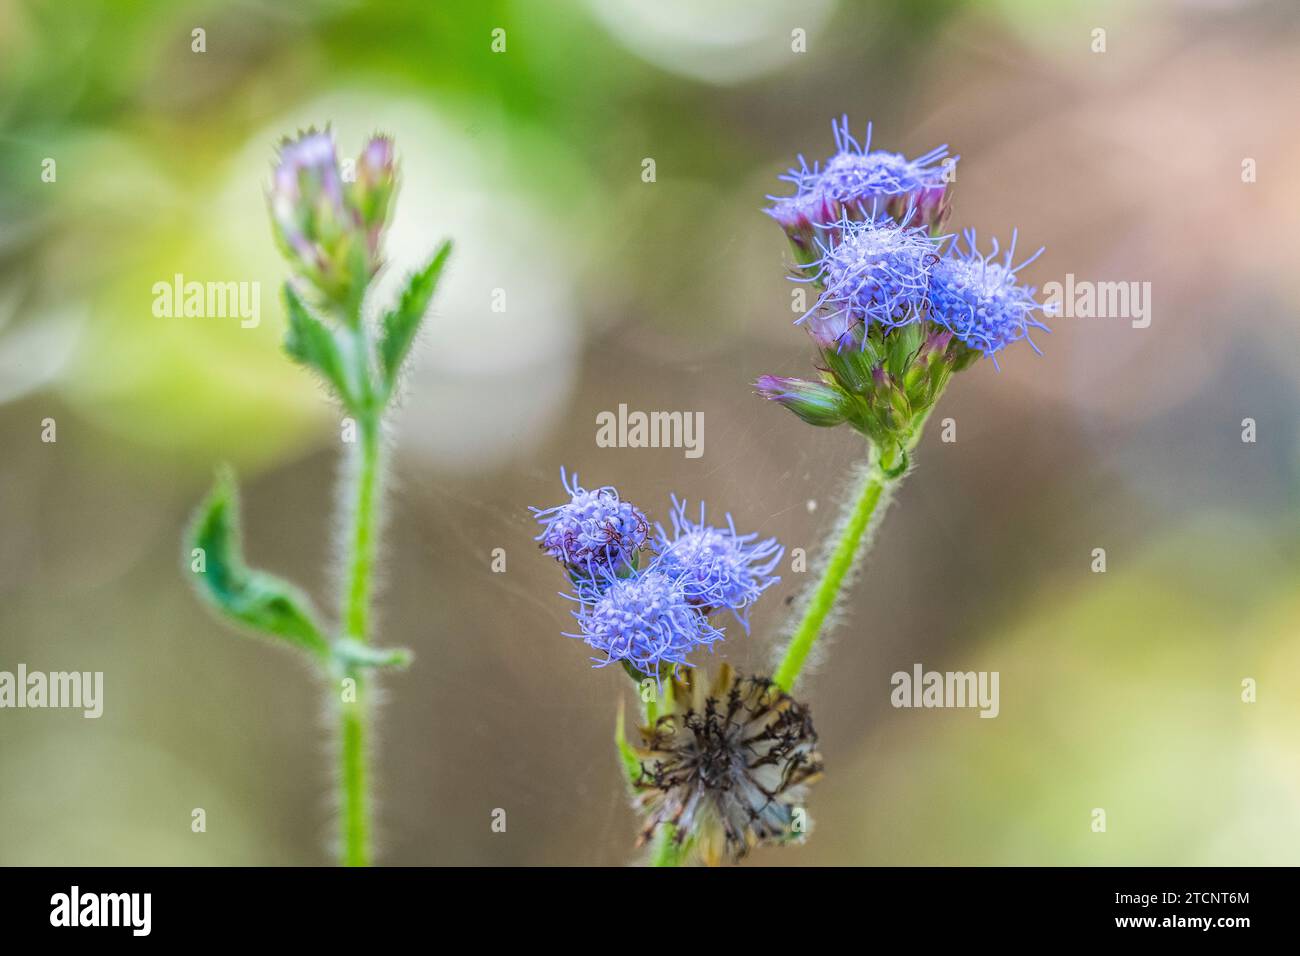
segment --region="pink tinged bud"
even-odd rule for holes
[[[385,178],[391,179],[395,171],[395,159],[393,143],[388,136],[378,135],[370,139],[366,144],[359,159],[357,168],[359,181],[376,182]]]
[[[947,329],[938,328],[931,331],[926,340],[922,354],[928,360],[942,357],[953,337],[953,333]]]
[[[357,161],[355,181],[350,190],[350,199],[356,210],[365,233],[372,275],[381,265],[380,248],[383,231],[387,223],[397,183],[397,175],[395,153],[392,140],[385,136],[374,136],[367,142]]]
[[[784,406],[805,422],[820,427],[830,427],[846,421],[846,398],[840,390],[831,385],[796,378],[763,375],[755,383],[756,390],[761,396]]]
[[[273,194],[301,217],[327,217],[339,220],[344,216],[342,185],[333,142],[328,133],[309,132],[295,141],[286,140],[282,145],[279,164],[274,175]]]
[[[284,139],[268,193],[268,200],[275,236],[290,266],[327,302],[341,307],[352,314],[372,273],[368,237],[360,214],[345,190],[331,133],[311,130],[294,139]]]
[[[357,161],[354,196],[363,219],[369,225],[381,220],[387,211],[387,200],[391,198],[396,184],[396,163],[392,141],[385,136],[377,136],[368,141]]]

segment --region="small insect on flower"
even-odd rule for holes
[[[644,514],[630,503],[621,500],[617,490],[610,485],[589,491],[579,486],[577,473],[570,477],[561,469],[562,482],[571,501],[549,508],[530,508],[543,530],[536,538],[543,550],[567,566],[572,573],[587,577],[619,573],[635,566],[637,553],[649,542],[650,526]]]
[[[731,515],[727,514],[725,528],[706,525],[704,503],[700,505],[698,522],[686,515],[686,504],[673,496],[672,501],[672,535],[661,525],[657,525],[660,555],[654,566],[676,579],[690,601],[707,613],[720,609],[730,609],[748,634],[748,609],[765,590],[781,579],[773,573],[784,553],[784,548],[773,538],[759,540],[758,533],[738,534]]]
[[[1002,261],[994,261],[1000,251],[995,238],[989,256],[979,254],[974,229],[963,233],[967,246],[965,251],[955,248],[932,268],[929,295],[930,318],[968,346],[990,356],[1023,337],[1039,353],[1038,347],[1030,337],[1030,329],[1050,330],[1033,316],[1043,309],[1035,297],[1036,288],[1018,282],[1017,273],[1041,255],[1042,248],[1017,266],[1013,266],[1017,237],[1015,233]]]
[[[673,709],[641,732],[643,747],[636,749],[642,772],[634,784],[637,806],[647,817],[637,845],[646,843],[660,826],[672,825],[674,841],[696,862],[712,865],[738,861],[756,846],[802,840],[808,829],[803,804],[808,787],[824,770],[810,711],[764,677],[738,677],[724,664],[710,687],[699,670],[688,672],[673,681]]]
[[[902,227],[891,218],[883,215],[860,220],[841,219],[839,241],[829,245],[818,242],[819,258],[812,263],[812,278],[793,277],[795,282],[817,282],[825,288],[812,307],[796,324],[812,322],[814,338],[825,338],[829,331],[842,327],[840,338],[846,341],[851,331],[875,324],[886,330],[918,321],[926,304],[930,271],[939,258],[942,240],[931,237],[923,227]]]
[[[588,645],[604,654],[604,658],[594,658],[597,667],[619,662],[635,670],[637,676],[659,678],[691,663],[686,657],[697,648],[708,646],[724,637],[723,632],[709,623],[707,617],[691,600],[675,578],[663,572],[651,569],[632,577],[616,577],[604,572],[589,580],[577,582],[574,599],[580,606],[573,612],[581,631],[564,635],[585,640]]]

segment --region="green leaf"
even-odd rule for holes
[[[382,333],[379,345],[379,360],[388,389],[391,391],[429,305],[452,247],[451,240],[446,240],[425,268],[411,276],[396,308],[385,315],[382,324]]]
[[[285,351],[293,360],[318,372],[332,388],[346,406],[353,408],[355,392],[351,385],[344,348],[338,337],[331,328],[312,314],[289,283],[285,283],[283,292],[288,318],[288,329],[284,344]]]
[[[233,476],[224,468],[218,475],[211,491],[199,508],[187,535],[189,569],[198,593],[221,614],[237,623],[265,634],[279,637],[324,661],[329,657],[330,646],[316,623],[310,600],[296,587],[270,574],[250,569],[244,564],[240,542],[238,499]]]
[[[350,667],[385,667],[404,668],[409,666],[413,656],[409,650],[404,648],[376,648],[351,638],[342,638],[334,645],[334,655],[337,660]]]
[[[886,368],[890,375],[899,380],[903,379],[920,349],[924,339],[924,330],[920,322],[917,322],[891,330],[886,340]]]
[[[641,760],[627,739],[625,725],[625,702],[620,699],[615,728],[615,742],[627,781],[630,788],[634,789],[642,777],[642,769]]]

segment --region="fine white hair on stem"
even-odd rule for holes
[[[325,809],[320,825],[327,828],[321,835],[322,844],[330,858],[339,858],[343,848],[339,825],[344,809],[341,798],[342,769],[337,757],[342,745],[339,710],[342,705],[342,676],[326,672],[322,677],[326,691],[318,714],[325,732],[317,738],[318,751],[323,753],[330,775],[328,792],[322,796]],[[382,736],[380,729],[383,722],[377,718],[388,702],[389,694],[381,683],[385,676],[383,668],[368,668],[363,675],[361,704],[367,741],[366,762],[368,823],[368,840],[371,859],[378,859],[382,853],[382,834],[378,829],[380,798],[376,785]]]
[[[813,563],[809,568],[808,581],[794,602],[780,633],[786,638],[774,648],[772,659],[774,668],[779,666],[786,652],[788,638],[797,630],[805,615],[830,561],[852,518],[864,486],[877,473],[875,453],[869,459],[856,465],[842,485],[837,497],[840,503],[836,521],[822,539]],[[879,527],[892,502],[894,487],[901,482],[903,475],[884,482],[880,497],[866,529],[858,543],[833,605],[823,622],[819,633],[801,670],[804,674],[818,669],[826,655],[830,636],[847,618],[847,597],[856,582]]]
[[[357,443],[346,445],[336,467],[330,554],[330,577],[335,595],[345,595],[349,586],[349,565],[353,544],[351,539],[357,506],[355,495],[364,452],[360,430],[363,426],[357,422]],[[370,638],[376,633],[377,598],[383,592],[386,582],[384,573],[382,544],[387,515],[386,498],[393,489],[393,474],[387,463],[395,445],[386,414],[378,419],[377,456],[374,498],[372,508],[374,555],[370,570],[368,611]],[[347,622],[339,620],[340,634]],[[333,613],[341,615],[341,608],[335,606]]]

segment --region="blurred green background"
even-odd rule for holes
[[[833,518],[842,480],[864,449],[848,430],[815,431],[750,392],[758,373],[804,374],[812,354],[791,313],[783,235],[759,210],[796,154],[829,156],[831,117],[875,123],[875,145],[914,154],[946,141],[961,157],[952,224],[1049,247],[1027,278],[1152,282],[1153,321],[1058,318],[1039,358],[1023,347],[961,375],[934,416],[957,420],[955,444],[930,431],[822,663],[804,681],[829,771],[810,802],[816,830],[805,847],[755,854],[767,864],[1300,864],[1300,565],[1297,281],[1300,141],[1292,100],[1300,70],[1300,13],[1294,3],[1198,0],[1133,3],[791,0],[502,2],[0,2],[0,669],[103,670],[105,714],[0,710],[0,864],[312,864],[330,862],[329,729],[315,682],[295,658],[229,632],[200,608],[180,568],[180,531],[221,460],[240,470],[249,560],[299,581],[329,608],[331,515],[340,450],[337,416],[312,381],[280,355],[282,263],[272,245],[261,191],[280,135],[329,122],[347,155],[375,128],[394,134],[405,169],[383,295],[445,235],[458,243],[393,431],[380,639],[416,650],[414,668],[386,680],[377,758],[380,857],[389,864],[616,864],[628,861],[637,821],[625,801],[610,737],[621,677],[588,668],[586,648],[572,640],[559,571],[535,550],[527,505],[557,502],[562,463],[666,519],[669,491],[733,513],[738,524],[811,551]],[[918,661],[930,669],[1000,671],[1001,715],[891,709],[889,675]],[[705,454],[596,448],[595,413],[618,407],[705,412]],[[260,281],[263,322],[152,316],[152,285],[179,273],[194,281]],[[751,637],[733,628],[720,654],[743,668],[766,668],[802,575],[788,573],[759,606]],[[507,573],[491,573],[491,549],[506,549]],[[1093,548],[1107,549],[1107,573],[1091,573]],[[207,833],[190,832],[194,807],[206,809]],[[1258,702],[1241,702],[1242,679],[1258,682]],[[1242,419],[1257,421],[1258,442],[1241,442]],[[493,809],[507,810],[507,832],[491,832]],[[40,441],[45,418],[57,421],[57,443]],[[1107,810],[1107,833],[1091,832],[1096,807]],[[492,29],[506,30],[506,52],[491,52]]]

